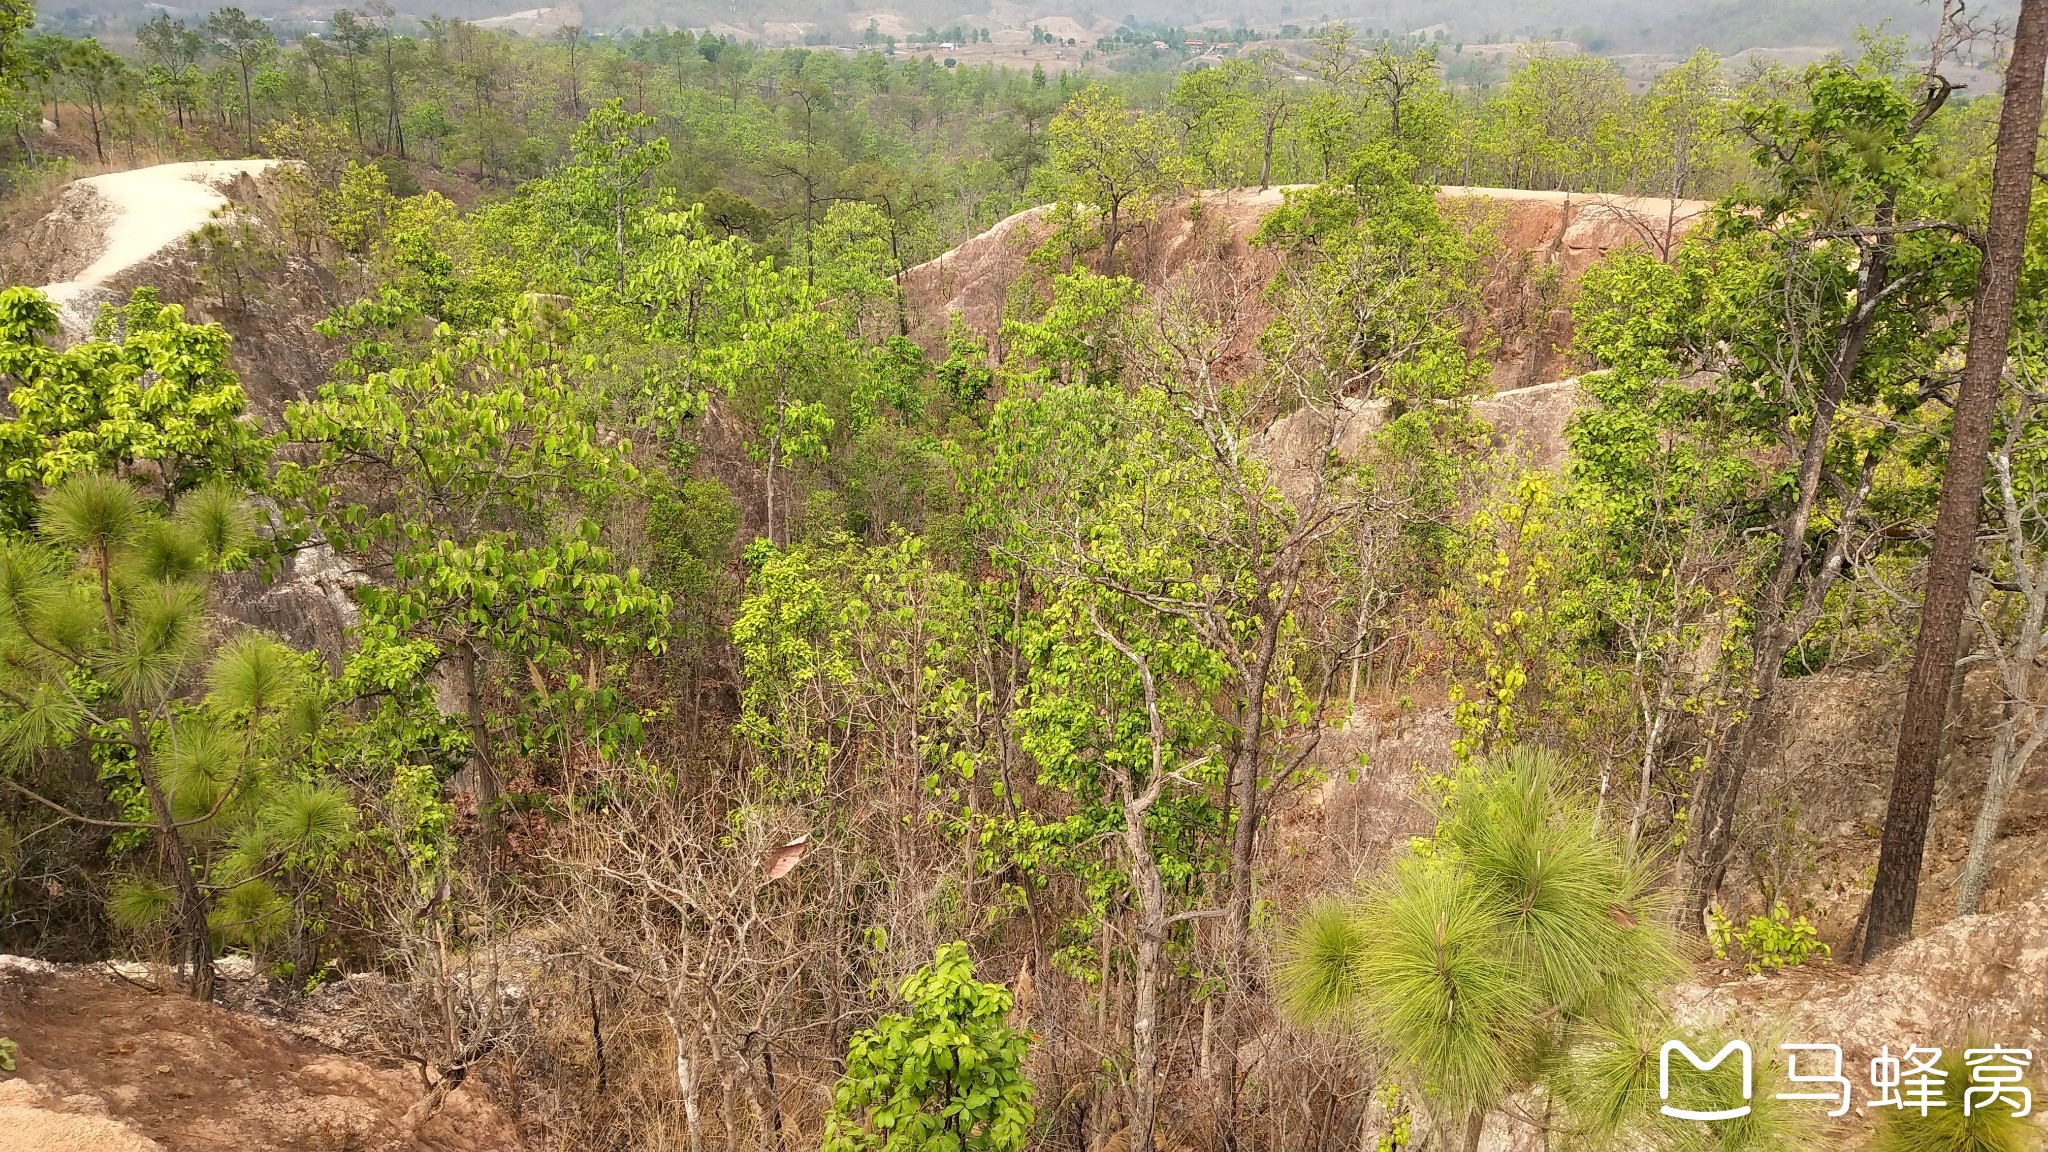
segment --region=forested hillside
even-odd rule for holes
[[[1946,1046],[1954,1098],[1984,1070],[1960,1053],[2043,1040],[2048,1021],[2012,972],[2040,962],[2048,712],[2048,214],[2034,212],[2047,5],[1994,32],[1951,4],[1931,44],[1882,35],[1805,67],[1730,65],[1705,50],[1639,84],[1599,56],[1531,50],[1473,85],[1435,43],[1332,26],[1178,71],[1106,76],[756,44],[692,32],[527,38],[437,18],[413,33],[375,4],[290,44],[238,9],[143,24],[132,51],[39,31],[22,0],[0,0],[0,228],[0,948],[258,1010],[380,1068],[352,1075],[375,1107],[317,1138],[350,1147],[738,1150],[1747,1149],[2036,1148],[2034,1121],[1991,1103],[1943,1112],[1784,1103],[1781,1041],[1826,1003],[1855,1077],[1882,1046]],[[66,1024],[92,997],[25,959],[0,968],[0,1056],[48,1109],[107,1078],[107,1108],[165,1146],[287,1146],[135,1101],[192,1088],[225,1113],[321,1092],[303,1059],[265,1081],[261,1038],[209,1039],[238,1080],[169,1062],[132,1090],[137,1039],[203,1026],[109,985],[102,1048]],[[1711,1124],[1661,1111],[1660,1045],[1757,1044],[1755,1111]],[[1926,1034],[1889,1035],[1857,1013],[1858,988],[1893,996]],[[1958,90],[1943,62],[2011,56],[2003,91]]]

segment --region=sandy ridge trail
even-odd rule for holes
[[[98,231],[97,255],[70,279],[44,285],[41,289],[59,310],[67,337],[75,338],[89,329],[98,301],[111,281],[171,248],[210,221],[217,210],[231,202],[224,190],[242,177],[259,177],[285,160],[249,159],[173,163],[85,178],[68,185],[58,211],[73,215],[80,229]]]

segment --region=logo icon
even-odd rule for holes
[[[1709,1060],[1703,1060],[1681,1041],[1671,1040],[1665,1042],[1660,1051],[1660,1100],[1668,1101],[1659,1109],[1664,1115],[1680,1119],[1704,1121],[1734,1120],[1749,1114],[1753,1088],[1753,1058],[1750,1046],[1742,1040],[1731,1041]],[[1728,1109],[1705,1111],[1679,1108],[1669,1105],[1671,1058],[1674,1051],[1683,1054],[1687,1062],[1698,1071],[1707,1072],[1716,1068],[1733,1053],[1740,1053],[1742,1080],[1742,1104]]]

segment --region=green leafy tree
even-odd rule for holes
[[[1240,83],[1241,60],[1224,66],[1196,69],[1182,73],[1176,81],[1167,101],[1167,111],[1175,120],[1182,139],[1182,150],[1192,179],[1211,187],[1240,183],[1245,162],[1240,154],[1247,131],[1246,108]]]
[[[651,196],[647,177],[670,158],[669,144],[665,137],[646,138],[645,131],[655,123],[652,116],[625,112],[623,100],[614,99],[595,106],[572,137],[570,163],[554,177],[570,208],[569,223],[583,229],[602,229],[610,239],[615,287],[623,295],[628,274],[628,232],[637,212]]]
[[[1032,1085],[1022,1072],[1030,1038],[1004,1022],[1014,1002],[1005,987],[978,981],[964,943],[942,945],[928,964],[903,982],[899,995],[911,1005],[910,1015],[884,1015],[873,1028],[856,1032],[849,1042],[846,1073],[835,1087],[823,1135],[825,1152],[1021,1152],[1035,1119]]]
[[[241,109],[244,121],[244,149],[252,153],[255,149],[253,78],[277,53],[277,43],[274,35],[264,23],[238,8],[228,7],[209,13],[203,28],[210,38],[212,52],[232,66],[240,81]]]
[[[0,91],[18,86],[25,61],[21,55],[22,43],[26,33],[35,23],[35,12],[32,0],[4,0],[0,5]]]
[[[186,110],[195,98],[199,81],[198,65],[206,51],[206,37],[180,20],[173,20],[168,13],[161,13],[137,30],[137,44],[142,49],[147,66],[147,82],[171,103],[180,132],[186,128]]]
[[[38,160],[33,140],[40,132],[40,104],[30,90],[39,67],[38,56],[28,48],[32,42],[26,34],[36,18],[30,0],[4,0],[0,5],[0,124],[9,129],[30,165]]]
[[[1364,55],[1357,42],[1357,33],[1350,25],[1336,21],[1319,32],[1310,55],[1309,68],[1319,82],[1308,94],[1294,122],[1297,138],[1319,161],[1319,178],[1326,181],[1341,175],[1343,167],[1339,161],[1365,138],[1365,93],[1361,83],[1364,73]]]
[[[133,86],[134,76],[126,61],[100,45],[96,38],[88,37],[69,44],[64,57],[64,72],[71,78],[77,94],[82,98],[92,136],[96,159],[105,161],[105,137],[111,112],[124,104]]]
[[[638,736],[639,716],[622,691],[635,655],[660,653],[671,603],[606,544],[602,518],[637,482],[629,442],[603,439],[591,419],[590,400],[567,379],[566,352],[533,325],[517,325],[484,337],[443,335],[419,360],[381,371],[353,371],[285,414],[292,436],[315,454],[309,462],[281,468],[277,487],[326,539],[384,578],[360,594],[364,614],[346,675],[352,688],[425,707],[427,678],[444,662],[453,662],[462,691],[485,844],[496,841],[499,785],[486,698],[494,663],[512,697],[524,701],[515,730],[525,751],[558,757],[566,773],[579,745],[606,754]]]
[[[1448,117],[1447,96],[1442,87],[1437,49],[1433,44],[1404,49],[1384,41],[1367,52],[1361,68],[1360,84],[1371,97],[1385,105],[1387,116],[1387,135],[1392,146],[1424,162],[1437,159]]]
[[[1640,254],[1616,259],[1585,277],[1576,309],[1578,346],[1604,371],[1586,381],[1597,402],[1573,432],[1580,476],[1637,516],[1685,517],[1694,509],[1718,509],[1734,529],[1762,533],[1771,549],[1748,574],[1743,654],[1750,682],[1745,707],[1702,773],[1688,815],[1689,887],[1694,914],[1704,909],[1725,874],[1742,786],[1760,725],[1791,659],[1831,607],[1840,605],[1846,579],[1885,550],[1895,535],[1882,526],[1923,516],[1932,498],[1920,463],[1935,449],[1928,406],[1964,333],[1957,304],[1970,296],[1978,256],[1960,221],[1959,190],[1934,170],[1923,129],[1948,94],[1942,85],[1914,94],[1875,63],[1815,65],[1788,91],[1758,96],[1741,110],[1763,178],[1757,188],[1723,202],[1705,234],[1689,240],[1670,265]],[[1707,373],[1704,389],[1677,383],[1695,372]],[[1667,470],[1673,452],[1688,465]]]
[[[59,324],[54,306],[35,288],[0,290],[0,379],[7,387],[13,415],[0,421],[0,513],[12,527],[24,527],[33,515],[36,492],[76,474],[105,471],[153,484],[165,499],[217,477],[253,485],[269,462],[268,446],[244,416],[245,396],[228,364],[229,338],[219,326],[185,324],[180,306],[161,304],[152,289],[138,289],[126,306],[104,312],[91,338],[60,350],[50,346]]]
[[[1094,212],[1102,222],[1103,257],[1100,272],[1114,275],[1116,246],[1129,224],[1148,218],[1182,189],[1187,169],[1170,123],[1160,113],[1131,113],[1122,98],[1103,85],[1092,85],[1071,98],[1047,128],[1049,190],[1064,203]]]
[[[1727,126],[1731,111],[1722,60],[1710,51],[1702,48],[1682,64],[1663,73],[1651,87],[1631,142],[1636,152],[1631,162],[1640,173],[1631,181],[1644,192],[1676,199],[1696,196],[1736,159],[1735,138]],[[1668,240],[1658,248],[1669,251]]]
[[[1626,83],[1619,70],[1608,60],[1588,54],[1562,55],[1534,52],[1523,59],[1498,94],[1488,103],[1484,121],[1480,127],[1481,143],[1509,187],[1583,191],[1597,187],[1610,180],[1630,111]]]

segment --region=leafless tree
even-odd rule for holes
[[[2002,416],[2005,428],[1990,453],[1992,528],[1982,549],[1988,578],[1979,580],[1980,593],[1966,607],[1994,669],[2001,700],[1984,797],[1969,841],[1969,853],[1958,882],[1957,915],[1972,915],[1980,909],[2001,819],[2016,783],[2048,741],[2048,581],[2048,555],[2039,544],[2048,528],[2048,493],[2025,473],[2048,414],[2048,391],[2031,390],[2021,381]]]

